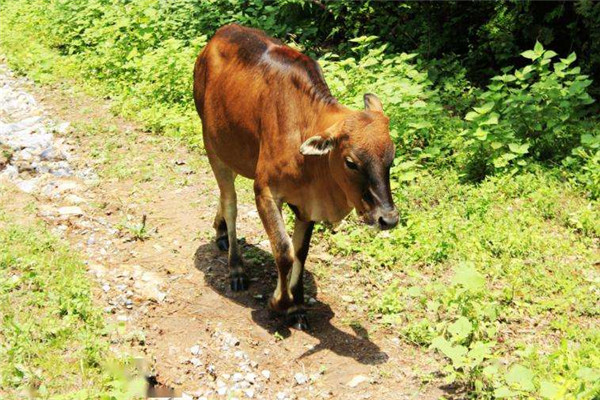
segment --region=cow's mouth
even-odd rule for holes
[[[374,226],[376,221],[373,214],[374,213],[368,212],[365,210],[358,210],[357,208],[357,213],[359,217],[363,223],[370,226]]]
[[[382,212],[379,210],[373,210],[369,212],[365,211],[358,211],[359,216],[366,225],[373,226],[377,227],[380,230],[388,230],[393,228],[397,225],[398,221],[398,214],[396,210],[393,210],[389,212]]]

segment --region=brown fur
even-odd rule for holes
[[[384,116],[380,101],[373,95],[365,96],[366,111],[352,111],[338,103],[332,96],[317,63],[305,55],[267,36],[261,31],[234,25],[220,28],[198,57],[194,71],[194,98],[202,123],[205,148],[221,190],[221,206],[215,220],[215,227],[227,225],[232,277],[244,276],[235,240],[235,200],[234,180],[236,173],[254,180],[257,208],[270,239],[279,272],[278,288],[271,303],[273,309],[290,311],[301,307],[303,301],[292,294],[301,292],[292,282],[288,286],[288,273],[293,269],[291,276],[301,275],[313,221],[325,220],[335,222],[344,218],[354,207],[370,223],[381,222],[382,218],[397,222],[397,215],[391,197],[389,185],[389,170],[394,154],[394,147],[389,136],[388,119]],[[297,218],[294,244],[286,232],[281,213],[282,203],[293,205]],[[348,157],[360,168],[356,171],[348,167]],[[302,145],[311,137],[314,143]]]

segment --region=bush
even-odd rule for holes
[[[517,70],[512,74],[508,73],[492,78],[493,83],[479,97],[479,105],[465,116],[468,126],[464,133],[469,174],[476,179],[481,179],[488,174],[496,171],[526,165],[528,157],[538,160],[561,160],[575,146],[578,139],[576,125],[586,111],[586,106],[594,102],[585,89],[592,83],[587,76],[580,73],[580,68],[570,66],[577,59],[574,53],[565,59],[552,63],[556,53],[546,49],[538,42],[534,49],[521,53],[524,57],[531,60],[531,64]]]

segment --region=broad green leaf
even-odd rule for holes
[[[540,396],[547,399],[557,399],[560,392],[560,387],[557,385],[553,383],[548,381],[542,380],[540,383]]]
[[[472,344],[471,349],[467,355],[472,359],[473,363],[480,364],[483,360],[488,358],[491,353],[491,349],[492,345],[491,343],[486,343],[479,341]]]
[[[503,145],[502,143],[495,141],[496,142],[492,142],[491,145],[492,149],[496,150],[502,147]]]
[[[511,385],[514,385],[520,389],[526,391],[531,391],[535,390],[535,386],[533,382],[534,375],[531,370],[519,364],[514,364],[505,375],[506,382]]]
[[[498,123],[498,115],[497,113],[493,113],[489,115],[489,116],[485,121],[481,122],[480,121],[480,125],[497,125]]]
[[[495,104],[494,102],[489,102],[487,103],[486,103],[480,107],[474,107],[474,110],[478,113],[482,115],[487,113],[492,110]]]
[[[531,50],[528,50],[521,53],[522,56],[528,59],[534,60],[539,57],[538,56],[535,52]]]
[[[411,297],[418,297],[422,295],[422,289],[417,286],[411,286],[406,292],[407,295]]]
[[[522,155],[528,153],[529,144],[525,143],[520,145],[516,143],[510,143],[508,146],[511,152]]]
[[[474,135],[478,140],[485,141],[487,138],[488,132],[478,127],[476,131],[475,130]]]
[[[506,386],[502,386],[494,391],[494,397],[497,398],[504,398],[513,397],[517,395],[518,394],[514,392],[507,387]]]
[[[482,290],[485,286],[485,278],[477,271],[472,263],[464,263],[455,268],[455,272],[451,282],[455,285],[460,285],[467,289],[471,291],[477,291]]]
[[[574,62],[576,59],[577,58],[575,53],[573,51],[568,57],[564,59],[562,57],[560,60],[562,63],[568,65]]]
[[[469,336],[472,331],[472,325],[470,321],[464,316],[460,316],[456,321],[449,326],[448,331],[452,334],[452,338],[454,342],[459,342],[465,339]]]
[[[476,112],[472,111],[467,113],[464,119],[468,121],[474,121],[480,115]]]
[[[483,376],[489,379],[494,379],[498,374],[498,366],[493,364],[487,366],[483,368],[482,372]]]
[[[458,367],[462,366],[464,357],[467,353],[467,347],[460,345],[453,345],[443,337],[439,336],[432,340],[432,347],[437,348],[443,354],[447,357],[450,358],[454,366]]]
[[[419,129],[431,128],[432,126],[433,125],[429,122],[425,121],[420,121],[422,122],[410,123],[408,124],[409,126],[410,127],[418,130]]]
[[[600,381],[600,370],[593,369],[588,367],[581,367],[577,372],[577,377],[585,381],[591,382]]]
[[[538,41],[536,41],[533,51],[537,53],[535,54],[541,55],[544,51],[543,45]]]
[[[508,161],[503,157],[498,157],[493,160],[493,164],[495,168],[502,168],[508,165]]]
[[[548,59],[552,58],[558,55],[557,53],[551,50],[544,51],[543,58]]]
[[[414,171],[408,171],[398,175],[398,180],[402,182],[406,182],[414,180],[417,176],[417,173]]]

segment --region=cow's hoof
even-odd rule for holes
[[[242,291],[248,289],[249,283],[249,281],[247,277],[244,273],[236,273],[231,275],[231,290],[235,292]]]
[[[229,243],[227,235],[225,235],[216,239],[216,243],[219,250],[224,251],[228,251],[229,247]]]
[[[308,331],[309,329],[308,319],[305,310],[296,311],[288,315],[288,325],[298,330],[303,331]]]

